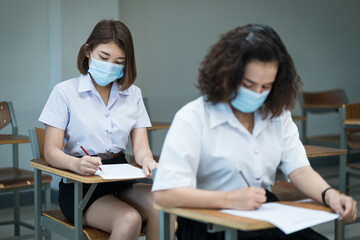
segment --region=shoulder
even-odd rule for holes
[[[122,94],[130,96],[131,99],[135,99],[137,100],[141,98],[142,98],[142,96],[141,89],[135,85],[131,85],[130,87],[123,91],[121,89],[121,85],[118,86],[120,94]]]
[[[280,116],[273,118],[269,117],[268,116],[266,120],[270,122],[281,122],[283,123],[287,121],[292,119],[291,116],[291,112],[288,110],[284,110]]]
[[[200,97],[186,104],[179,110],[177,112],[175,115],[175,118],[179,118],[185,120],[192,121],[196,119],[203,119],[206,115],[208,104],[204,99],[203,97]]]
[[[54,86],[53,91],[57,92],[66,93],[70,92],[74,90],[76,90],[77,91],[79,83],[79,81],[81,77],[76,77],[78,78],[74,78],[67,80],[63,81],[55,85],[55,88]]]

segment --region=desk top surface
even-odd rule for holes
[[[314,109],[319,110],[323,109],[330,110],[336,110],[342,107],[342,105],[334,104],[303,104],[301,107],[304,109]]]
[[[196,220],[219,225],[222,226],[240,230],[248,231],[266,229],[275,227],[271,223],[264,221],[242,217],[237,216],[224,213],[221,212],[217,209],[206,209],[184,208],[176,208],[164,207],[154,203],[154,208],[165,211],[165,212],[179,216],[190,218]],[[309,203],[289,202],[285,202],[281,201],[277,203],[287,204],[288,205],[307,208],[327,211],[329,212],[333,212],[331,209],[316,203]]]
[[[304,145],[306,152],[308,158],[319,157],[334,156],[345,155],[347,154],[347,150],[345,149],[332,148],[320,146],[306,145]]]
[[[156,130],[164,129],[168,129],[170,127],[171,123],[167,122],[164,122],[155,121],[151,122],[152,124],[152,126],[148,128],[149,131]]]
[[[72,180],[84,183],[89,183],[87,184],[95,183],[112,182],[119,181],[134,180],[132,179],[116,179],[106,180],[101,177],[96,175],[94,176],[88,176],[80,175],[72,171],[55,168],[51,166],[43,159],[34,159],[30,161],[30,166],[59,176],[65,177]]]

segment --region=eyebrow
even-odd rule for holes
[[[107,56],[112,56],[108,53],[103,51],[99,51],[102,53],[106,55]],[[119,58],[115,58],[118,59],[126,59],[126,57],[117,57]]]
[[[244,77],[243,79],[253,84],[257,84],[257,83],[249,79]],[[275,82],[273,81],[268,83],[263,84],[263,85],[272,84]]]

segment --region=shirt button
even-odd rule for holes
[[[256,177],[256,181],[260,181],[261,179],[261,177]]]
[[[110,112],[105,112],[104,117],[107,118],[108,118],[110,114],[108,113]]]
[[[111,150],[111,148],[107,148],[106,151],[106,152],[110,152]]]
[[[257,148],[256,147],[253,151],[254,154],[258,154],[259,152]]]

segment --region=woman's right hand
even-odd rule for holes
[[[84,157],[78,158],[78,160],[76,163],[74,171],[78,173],[78,174],[85,175],[94,175],[95,173],[98,169],[101,164],[101,158],[99,157],[94,157],[85,155]]]
[[[254,210],[259,208],[262,204],[266,202],[266,191],[262,188],[249,187],[245,187],[234,191],[228,192],[225,202],[225,208],[229,208],[243,210]]]

